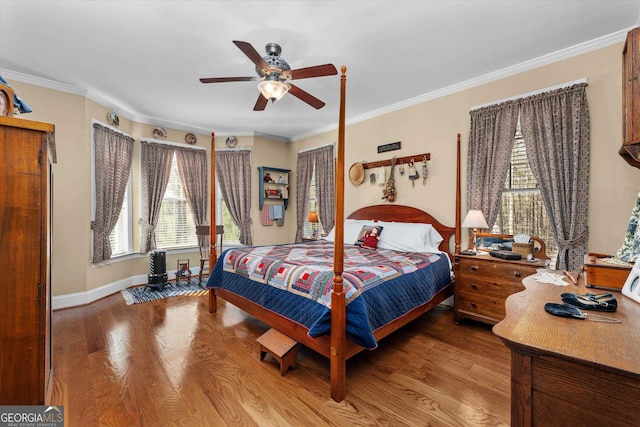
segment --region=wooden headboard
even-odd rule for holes
[[[450,241],[452,236],[455,236],[455,228],[446,226],[441,223],[430,214],[417,208],[400,205],[382,204],[364,207],[357,210],[350,214],[347,218],[352,219],[381,221],[396,222],[424,223],[432,225],[440,234],[443,238],[443,242],[440,244],[439,249],[447,253],[451,257],[453,252],[450,248]]]

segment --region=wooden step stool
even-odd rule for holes
[[[283,334],[275,329],[271,329],[257,339],[257,341],[260,345],[260,361],[264,360],[266,354],[269,353],[279,362],[281,375],[284,376],[287,372],[289,368],[293,369],[297,368],[297,358],[298,350],[296,341]]]

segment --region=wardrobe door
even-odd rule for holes
[[[46,254],[47,203],[46,184],[48,179],[46,149],[46,133],[23,127],[3,125],[5,118],[0,124],[0,261],[3,271],[0,287],[0,335],[2,346],[0,361],[0,405],[25,405],[44,404],[45,386],[45,344],[47,313],[46,299],[47,291]]]

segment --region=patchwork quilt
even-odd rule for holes
[[[332,242],[321,240],[312,242],[285,245],[265,246],[230,249],[222,254],[208,280],[207,287],[213,288],[220,287],[236,293],[307,327],[310,336],[316,337],[330,332],[331,291],[333,287],[333,262],[334,250]],[[373,333],[376,329],[405,314],[413,308],[431,299],[433,295],[451,281],[450,264],[446,254],[415,253],[400,252],[381,249],[373,250],[345,244],[344,255],[343,284],[347,302],[347,336],[363,347],[372,349],[377,346]]]

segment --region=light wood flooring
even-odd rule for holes
[[[451,308],[440,306],[381,341],[378,350],[361,352],[347,362],[347,398],[339,404],[329,398],[329,364],[327,359],[304,347],[299,349],[299,367],[282,377],[274,359],[268,356],[261,363],[256,338],[268,330],[267,326],[218,298],[218,313],[208,313],[207,296],[187,296],[127,306],[119,293],[85,306],[55,311],[53,315],[54,377],[51,405],[64,405],[66,425],[74,427],[105,426],[477,426],[510,425],[510,354],[492,333],[490,326],[470,321],[455,326]]]

